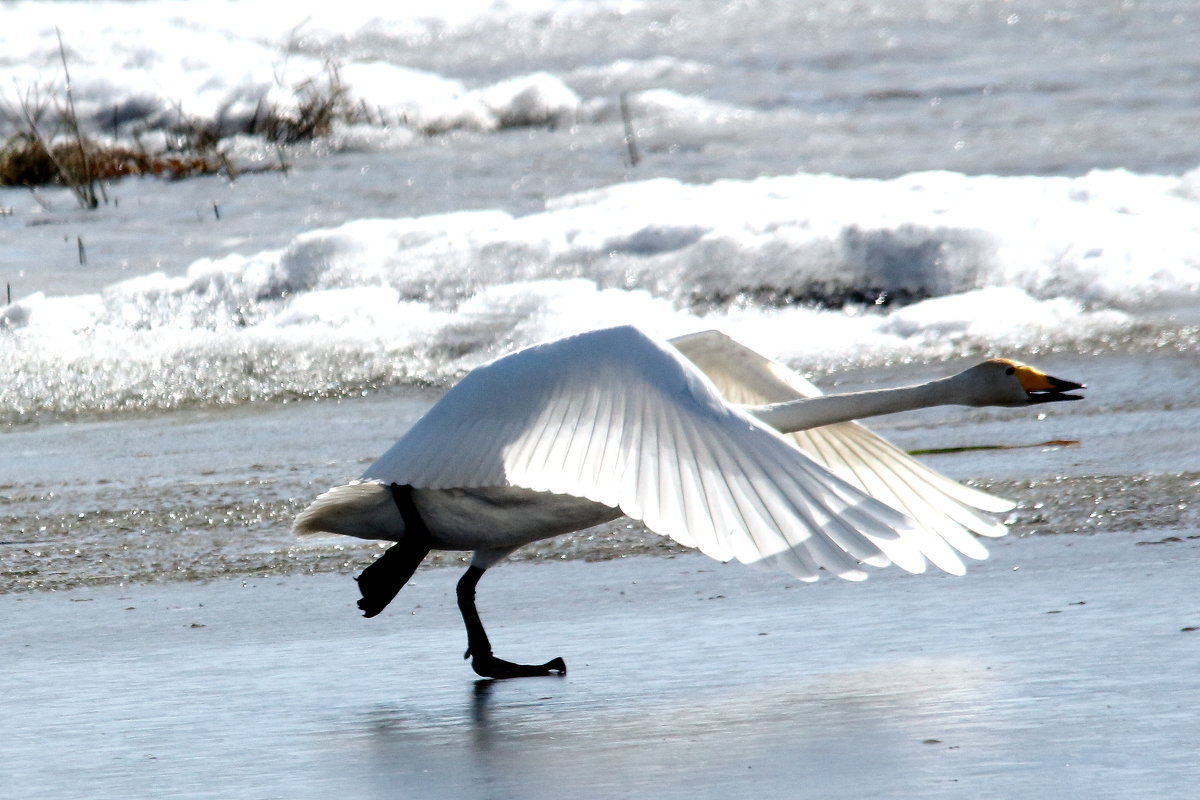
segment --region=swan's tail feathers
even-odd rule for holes
[[[329,489],[320,495],[298,515],[293,525],[293,534],[304,538],[331,535],[342,535],[365,539],[398,540],[403,534],[404,526],[388,486],[378,482],[362,482],[356,481]]]

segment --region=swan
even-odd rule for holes
[[[985,514],[1011,509],[1013,503],[945,479],[853,420],[941,404],[1021,407],[1082,398],[1069,392],[1085,387],[1012,360],[991,359],[953,376],[914,386],[827,396],[794,372],[714,330],[660,342],[631,325],[565,337],[502,357],[471,371],[356,480],[321,494],[296,518],[293,530],[301,536],[336,534],[397,542],[357,577],[364,617],[377,616],[411,577],[430,549],[475,551],[456,589],[473,670],[485,678],[505,678],[566,673],[561,657],[542,664],[518,664],[495,657],[475,604],[476,586],[486,570],[522,545],[628,516],[641,521],[648,529],[720,560],[779,568],[804,581],[816,581],[821,570],[851,581],[866,578],[865,565],[922,572],[928,561],[955,575],[965,571],[960,555],[981,559],[988,553],[973,535],[1002,536],[1005,526]]]

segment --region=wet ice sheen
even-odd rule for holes
[[[567,678],[494,683],[474,680],[463,662],[451,570],[420,574],[388,613],[372,621],[355,615],[348,576],[324,576],[195,584],[161,589],[98,589],[0,598],[10,731],[0,745],[7,785],[23,795],[112,797],[171,796],[242,798],[412,795],[458,798],[644,794],[668,797],[1033,797],[1099,798],[1180,796],[1200,775],[1190,757],[1200,733],[1188,700],[1200,686],[1190,665],[1195,644],[1182,628],[1200,621],[1188,598],[1199,551],[1193,542],[1145,548],[1115,537],[1004,539],[991,560],[961,579],[881,573],[862,586],[825,581],[809,586],[734,565],[718,566],[700,557],[504,567],[488,578],[480,598],[501,650],[515,657],[565,656],[572,670]]]

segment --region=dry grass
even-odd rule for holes
[[[90,181],[109,180],[136,175],[151,175],[173,179],[215,173],[227,168],[227,162],[223,155],[173,153],[154,155],[124,147],[98,145],[85,137],[78,139],[65,138],[51,142],[48,148],[43,140],[23,132],[11,137],[0,149],[0,186],[38,186],[52,184],[74,186]]]
[[[247,133],[264,136],[268,141],[289,144],[320,138],[331,134],[335,121],[356,122],[360,112],[350,101],[335,64],[328,62],[323,80],[315,78],[303,82],[294,88],[298,106],[293,113],[281,113],[273,109],[259,109],[248,127]]]
[[[177,143],[170,150],[152,153],[139,145],[101,144],[83,132],[71,93],[67,54],[60,37],[60,50],[66,83],[64,89],[27,88],[18,108],[6,110],[18,130],[0,145],[0,186],[32,187],[57,184],[71,188],[83,208],[96,208],[104,196],[103,182],[130,176],[150,175],[173,180],[222,172],[231,176],[248,170],[235,168],[221,147],[223,137],[238,133],[259,136],[276,145],[294,144],[330,135],[337,121],[356,122],[362,112],[350,102],[335,65],[327,64],[325,73],[295,86],[296,107],[287,111],[261,105],[251,120],[237,130],[222,130],[220,124],[188,120],[182,113],[172,131]],[[278,164],[255,166],[252,171],[284,171],[288,169],[281,150]]]

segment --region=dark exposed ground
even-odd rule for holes
[[[383,544],[338,538],[300,542],[288,533],[292,519],[305,503],[296,499],[232,500],[214,487],[207,497],[179,497],[170,493],[114,498],[114,508],[83,511],[65,507],[58,496],[22,494],[9,486],[0,490],[5,511],[0,516],[0,592],[58,589],[92,585],[210,579],[226,575],[276,575],[325,572],[356,573],[380,553]],[[1200,503],[1190,502],[1200,488],[1200,472],[1169,475],[1053,478],[988,484],[984,488],[1017,501],[1019,507],[1008,516],[1012,536],[1119,532],[1141,542],[1140,530],[1155,529],[1152,543],[1162,539],[1161,531],[1178,529],[1183,537],[1200,525]],[[685,549],[625,518],[608,525],[527,546],[511,557],[515,560],[612,559],[628,555],[678,553]],[[436,566],[463,562],[465,555],[435,552],[428,564]]]

